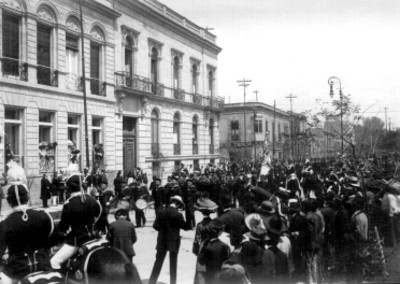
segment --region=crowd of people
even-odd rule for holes
[[[156,176],[149,184],[146,176],[140,168],[125,175],[118,171],[113,186],[109,185],[102,172],[81,174],[76,170],[70,174],[65,184],[67,194],[58,226],[54,227],[54,221],[46,212],[29,208],[28,203],[29,195],[27,187],[20,180],[12,181],[7,193],[7,200],[14,210],[0,225],[0,251],[2,255],[7,251],[8,257],[1,275],[3,283],[16,283],[32,272],[46,269],[62,273],[62,265],[77,253],[84,244],[103,235],[109,240],[110,244],[123,252],[133,266],[135,253],[133,246],[137,239],[135,229],[144,226],[147,222],[144,210],[150,203],[154,204],[155,218],[153,228],[158,231],[156,259],[149,280],[150,284],[156,283],[168,251],[170,261],[170,283],[174,284],[177,280],[177,262],[180,245],[180,230],[193,230],[193,253],[196,260],[194,283],[320,283],[328,279],[339,279],[357,283],[371,276],[373,269],[385,274],[384,259],[375,267],[371,267],[371,262],[377,252],[383,259],[381,239],[385,239],[385,245],[394,247],[400,243],[400,184],[394,179],[397,169],[393,163],[385,163],[385,169],[390,168],[389,173],[378,170],[381,165],[375,160],[352,160],[340,155],[330,161],[306,161],[302,163],[279,162],[270,158],[268,149],[264,149],[263,159],[259,165],[232,163],[209,164],[201,169],[187,169],[183,164],[168,177],[165,184]],[[108,215],[113,208],[116,221],[109,224]],[[42,189],[51,190],[54,183],[42,182]],[[131,221],[129,212],[132,208],[135,212],[135,222]],[[195,211],[200,211],[203,220],[196,220]],[[50,254],[50,247],[59,246],[57,252]],[[27,233],[34,236],[26,240]]]

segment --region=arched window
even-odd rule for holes
[[[152,145],[151,147],[152,155],[155,156],[159,153],[159,114],[157,110],[155,108],[152,112],[151,117],[151,141]]]
[[[133,72],[133,48],[134,44],[133,40],[131,36],[127,36],[126,38],[125,49],[125,70],[127,74],[126,75],[127,78],[132,76]]]
[[[175,56],[174,58],[173,65],[173,88],[176,89],[180,88],[180,61],[178,57],[179,56]]]
[[[175,113],[173,119],[173,135],[174,151],[174,155],[179,155],[181,154],[180,143],[180,117],[179,113]]]
[[[214,74],[213,70],[210,70],[208,74],[208,86],[209,96],[212,97],[213,97],[214,93]]]
[[[199,71],[198,73],[198,68],[197,64],[193,64],[192,67],[192,92],[193,94],[197,94],[198,92],[198,77]]]
[[[193,153],[191,154],[198,154],[198,118],[196,114],[193,118],[192,125],[192,139]]]
[[[212,117],[209,122],[209,128],[210,144],[210,154],[214,154],[214,120]]]
[[[158,59],[159,53],[156,47],[154,47],[152,48],[151,59],[151,81],[153,84],[157,84],[158,82]]]

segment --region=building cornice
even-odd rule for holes
[[[182,37],[194,42],[203,47],[210,50],[216,54],[218,54],[223,50],[218,46],[209,40],[207,40],[205,35],[201,37],[201,32],[197,34],[181,23],[177,20],[174,20],[170,17],[168,17],[164,14],[167,8],[164,4],[164,9],[161,11],[155,9],[146,4],[147,0],[115,0],[115,4],[119,4],[131,10],[141,14],[145,17],[149,18],[156,23],[164,27],[169,29],[175,33],[182,35]],[[156,5],[160,5],[160,2],[154,1]],[[199,28],[204,34],[205,29]],[[183,22],[187,22],[187,20],[183,18]],[[121,11],[125,12],[125,9],[121,9]]]
[[[82,4],[92,11],[94,11],[111,18],[114,20],[121,16],[122,14],[116,11],[116,10],[106,6],[94,0],[85,0]],[[79,4],[80,2],[80,0],[73,0],[74,2]]]

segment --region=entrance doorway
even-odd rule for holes
[[[123,169],[125,176],[128,172],[136,170],[137,165],[137,149],[136,130],[137,118],[127,117],[123,117]]]

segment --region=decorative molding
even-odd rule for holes
[[[190,58],[190,63],[191,65],[196,64],[199,68],[200,66],[201,60],[198,59],[194,57],[190,57],[189,60]]]
[[[171,49],[171,53],[172,57],[175,57],[176,56],[182,60],[182,58],[184,54],[184,53],[176,49],[172,48]]]
[[[67,20],[66,25],[67,28],[71,30],[76,32],[80,32],[80,23],[74,16],[70,16]]]
[[[15,0],[0,0],[0,4],[1,3],[5,6],[12,9],[16,10],[21,11],[23,10],[21,5],[19,1]]]
[[[212,65],[208,64],[206,65],[207,67],[207,71],[211,71],[215,72],[217,68],[218,67],[216,67]]]
[[[152,38],[148,38],[149,50],[149,57],[153,56],[152,55],[152,49],[155,47],[158,51],[158,57],[161,58],[162,50],[162,48],[164,44]]]
[[[121,26],[122,40],[122,44],[125,45],[126,45],[126,40],[127,36],[130,36],[133,40],[133,46],[131,47],[137,47],[138,37],[140,34],[141,33],[137,31],[124,25]]]
[[[39,18],[46,21],[53,23],[55,23],[55,20],[52,14],[47,8],[43,7],[42,7],[38,10],[37,14],[38,18]]]
[[[100,41],[105,41],[104,33],[103,32],[100,28],[96,27],[94,27],[91,32],[92,33],[90,33],[93,39]]]

